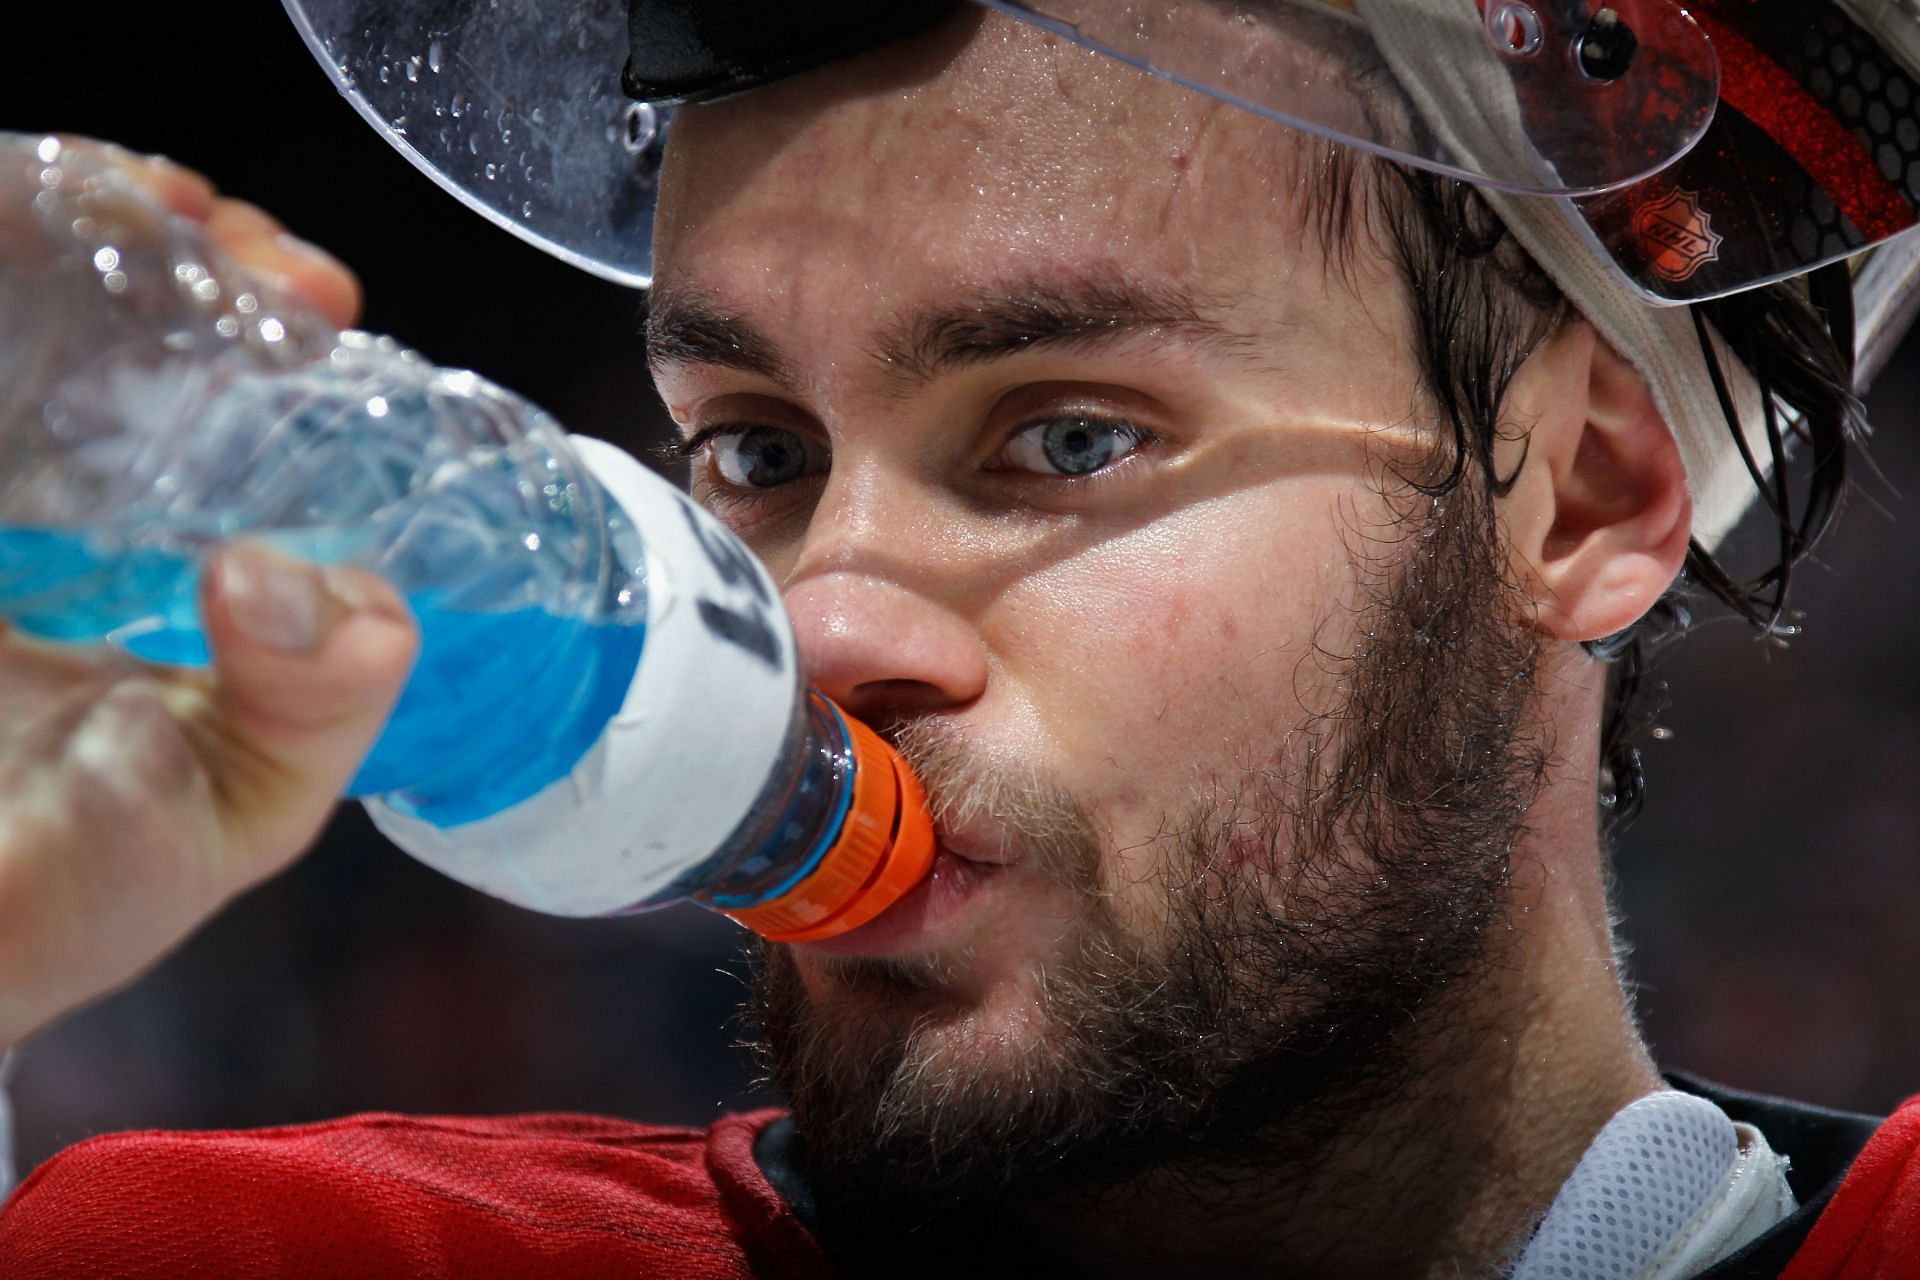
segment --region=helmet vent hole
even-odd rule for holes
[[[1540,20],[1534,8],[1518,0],[1502,0],[1485,8],[1485,24],[1488,37],[1495,51],[1506,57],[1530,57],[1538,51],[1542,43]]]

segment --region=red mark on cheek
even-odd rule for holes
[[[1131,637],[1131,646],[1136,656],[1142,659],[1159,659],[1163,661],[1177,650],[1178,642],[1186,631],[1191,614],[1189,603],[1183,595],[1174,594],[1156,603],[1142,602]]]
[[[1261,875],[1273,875],[1278,873],[1287,853],[1278,846],[1277,832],[1266,829],[1265,824],[1243,823],[1236,824],[1225,832],[1211,860],[1212,869],[1224,874],[1243,875],[1250,872]]]
[[[1169,151],[1168,157],[1171,168],[1177,173],[1186,171],[1189,164],[1189,155],[1183,148],[1174,148]]]

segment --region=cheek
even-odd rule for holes
[[[1199,511],[1093,546],[1027,581],[1006,599],[999,648],[1006,665],[1003,675],[1038,722],[1051,757],[1035,762],[1089,804],[1122,845],[1147,838],[1166,821],[1176,821],[1216,781],[1225,787],[1274,760],[1284,734],[1305,719],[1304,703],[1320,665],[1302,659],[1311,649],[1320,615],[1342,586],[1333,521],[1314,522],[1314,538],[1282,534],[1285,525],[1221,511]]]

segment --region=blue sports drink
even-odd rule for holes
[[[573,769],[621,706],[644,646],[644,620],[595,624],[530,605],[507,609],[459,608],[443,590],[425,588],[406,597],[422,633],[422,658],[380,738],[346,792],[350,797],[388,794],[390,802],[446,828],[481,819],[525,800]],[[0,594],[19,629],[44,637],[73,642],[105,641],[149,662],[204,667],[210,658],[198,617],[199,562],[184,552],[107,546],[84,530],[0,528]],[[280,550],[320,562],[344,560],[340,538],[288,535],[267,538]],[[511,713],[524,703],[543,707],[546,731],[532,735]],[[528,670],[527,655],[543,655],[536,669]]]

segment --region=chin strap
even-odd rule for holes
[[[784,78],[869,49],[931,25],[956,7],[957,0],[847,0],[817,5],[761,0],[628,0],[629,56],[621,81],[629,97],[660,104],[717,99]]]

